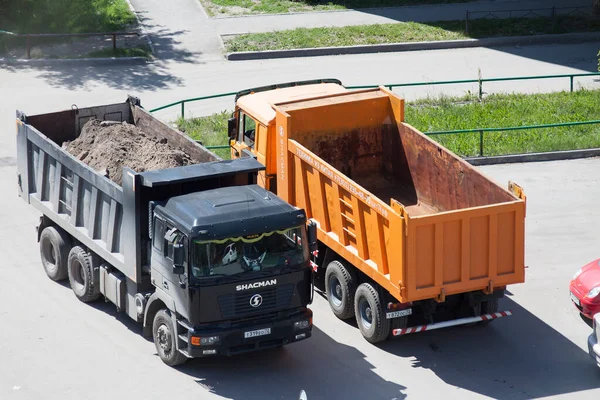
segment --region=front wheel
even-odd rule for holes
[[[333,313],[340,319],[344,320],[352,317],[354,313],[354,296],[356,280],[353,274],[339,261],[333,261],[327,266],[325,275],[326,289],[326,295]]]
[[[176,331],[174,328],[172,319],[168,311],[163,309],[156,313],[153,322],[153,338],[157,352],[161,360],[166,364],[170,366],[174,366],[182,364],[187,361],[187,357],[178,350],[176,344],[177,336]]]
[[[371,343],[381,342],[387,338],[390,332],[390,321],[386,318],[384,308],[378,292],[370,283],[363,283],[357,288],[354,300],[355,310],[355,314],[358,326],[364,338]]]

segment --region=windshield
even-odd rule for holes
[[[305,230],[299,226],[285,230],[215,241],[195,241],[193,247],[192,272],[193,278],[202,278],[214,276],[229,276],[254,271],[260,271],[283,267],[300,265],[308,259],[308,251],[304,234]]]

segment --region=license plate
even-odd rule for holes
[[[406,310],[395,311],[386,313],[386,319],[390,319],[400,317],[407,316],[412,314],[412,309],[404,309]]]
[[[571,300],[577,305],[580,306],[580,302],[578,298],[571,292],[570,293]]]
[[[244,333],[244,338],[251,338],[260,336],[267,335],[271,333],[271,328],[266,328],[264,329],[249,331]]]

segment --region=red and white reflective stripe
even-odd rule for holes
[[[315,271],[316,272],[318,268],[318,265],[312,261],[310,261],[310,266],[312,267],[313,271]]]
[[[477,322],[490,320],[513,315],[512,314],[511,310],[504,311],[488,314],[481,315],[476,317],[470,317],[437,323],[407,328],[395,329],[393,331],[393,335],[397,336],[427,331],[449,327]]]

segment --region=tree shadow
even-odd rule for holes
[[[183,79],[174,76],[169,66],[170,62],[194,64],[203,64],[200,60],[201,52],[194,52],[183,49],[179,46],[181,36],[186,34],[187,30],[174,30],[148,24],[145,17],[141,17],[141,21],[144,26],[158,29],[153,32],[151,36],[155,59],[150,62],[131,61],[127,63],[121,62],[117,63],[96,61],[91,61],[84,63],[64,63],[60,62],[44,63],[0,63],[0,70],[6,70],[12,72],[39,72],[38,78],[45,80],[50,86],[59,88],[78,89],[85,87],[90,82],[98,83],[111,88],[140,91],[164,89],[174,85],[179,86],[183,85]]]
[[[365,360],[366,356],[355,348],[340,344],[316,327],[313,327],[313,335],[310,339],[278,349],[269,350],[230,357],[220,357],[190,360],[178,369],[194,378],[198,384],[212,393],[228,398],[237,399],[297,399],[300,390],[305,390],[310,400],[323,399],[403,399],[407,396],[403,392],[406,387],[383,379],[373,371],[375,367]]]
[[[505,298],[500,301],[501,309],[511,309],[514,313],[512,317],[495,321],[488,326],[457,327],[410,335],[382,343],[379,348],[400,357],[411,357],[415,359],[412,367],[429,369],[447,384],[497,399],[528,399],[567,394],[597,388],[600,371],[590,359],[588,354],[561,334],[509,298]]]
[[[49,85],[56,88],[79,89],[86,87],[91,81],[115,89],[143,91],[148,90],[165,89],[173,85],[183,85],[183,79],[172,75],[168,67],[160,62],[141,64],[137,63],[113,65],[78,65],[60,64],[48,65],[0,64],[0,69],[16,72],[38,72],[37,78],[45,80]]]

